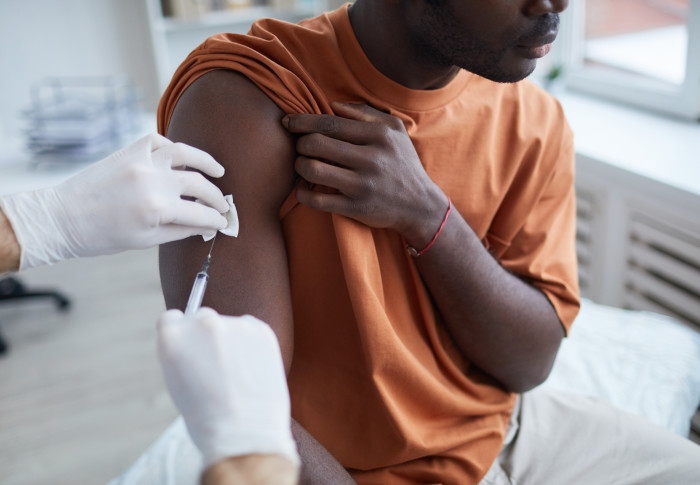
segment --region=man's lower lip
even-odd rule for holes
[[[541,58],[548,54],[551,48],[552,44],[547,44],[539,46],[518,46],[518,49],[523,53],[525,57],[533,59],[536,58]]]

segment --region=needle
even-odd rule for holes
[[[200,272],[196,275],[194,283],[186,306],[185,315],[190,315],[195,313],[200,308],[207,285],[208,279],[208,272],[211,262],[211,257],[216,237],[216,235],[212,241],[209,252]]]

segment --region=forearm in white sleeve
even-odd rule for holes
[[[20,270],[58,262],[70,258],[111,254],[133,249],[143,249],[194,235],[210,235],[227,226],[228,222],[222,214],[229,210],[229,206],[219,189],[198,172],[183,170],[187,167],[196,169],[210,176],[219,177],[225,173],[223,167],[203,151],[178,143],[173,143],[160,135],[148,135],[133,144],[90,166],[57,186],[0,197],[0,206],[10,222],[21,248]]]

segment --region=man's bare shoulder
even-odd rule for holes
[[[240,198],[246,196],[245,186],[264,184],[269,198],[279,205],[290,191],[294,178],[293,166],[294,154],[294,141],[280,123],[284,113],[259,87],[243,75],[227,70],[215,70],[203,75],[191,84],[177,102],[167,133],[168,138],[189,144],[208,152],[227,169],[225,176],[217,183],[224,192],[238,194]]]
[[[240,74],[221,70],[205,74],[192,83],[182,95],[175,106],[167,134],[168,138],[194,146],[211,154],[226,170],[224,177],[212,181],[226,194],[232,194],[240,222],[239,237],[218,237],[207,292],[202,303],[228,315],[251,314],[267,322],[277,334],[286,365],[291,364],[293,334],[286,255],[279,216],[280,207],[293,188],[295,148],[294,141],[281,124],[284,113],[252,82]],[[210,248],[199,238],[188,239],[164,245],[160,249],[160,264],[161,282],[167,306],[171,308],[184,308],[194,276]]]

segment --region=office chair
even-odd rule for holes
[[[50,298],[55,301],[59,310],[65,311],[71,306],[71,301],[61,293],[53,290],[29,290],[16,278],[12,277],[0,278],[0,302],[15,300],[21,300],[31,298]],[[0,332],[0,355],[5,354],[9,350],[9,345]]]

